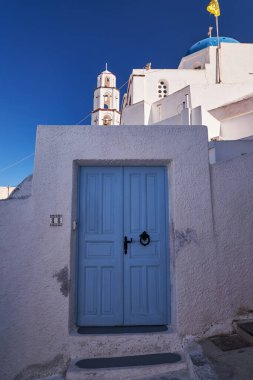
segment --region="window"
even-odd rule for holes
[[[167,84],[164,80],[160,80],[158,83],[158,96],[159,98],[163,98],[167,96]]]
[[[105,77],[105,87],[110,87],[110,77]]]
[[[103,119],[103,125],[111,125],[112,121],[112,119],[110,115],[105,115]]]
[[[103,108],[106,109],[111,108],[111,95],[110,93],[106,93],[104,96],[104,104]]]

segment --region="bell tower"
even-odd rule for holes
[[[119,99],[120,95],[119,91],[116,87],[116,76],[109,71],[108,71],[106,63],[106,70],[102,72],[98,75],[97,82],[97,87],[94,92],[94,96],[92,117],[91,124],[94,125],[120,125]]]

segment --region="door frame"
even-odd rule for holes
[[[77,227],[75,232],[72,225],[72,236],[74,234],[74,238],[72,241],[72,245],[74,253],[74,262],[72,267],[75,275],[70,278],[74,278],[73,296],[72,301],[70,305],[70,325],[74,326],[78,326],[77,321],[78,299],[78,275],[79,253],[79,228],[78,228],[80,204],[80,169],[83,167],[106,167],[110,166],[122,168],[127,167],[164,167],[165,201],[165,229],[166,233],[165,240],[166,253],[165,258],[166,267],[167,269],[165,273],[166,279],[166,297],[165,301],[167,318],[167,326],[171,325],[172,321],[172,310],[174,299],[171,284],[172,279],[171,262],[172,250],[170,234],[170,208],[169,208],[171,197],[169,184],[170,174],[170,169],[167,161],[158,163],[147,161],[134,164],[125,159],[121,164],[119,160],[116,165],[102,163],[98,161],[90,163],[86,161],[84,165],[83,162],[75,161],[72,163],[74,164],[73,181],[76,185],[75,192],[73,192],[74,198],[73,200],[75,220],[77,221]],[[72,318],[72,325],[71,323]]]

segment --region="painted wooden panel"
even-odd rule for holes
[[[86,181],[87,181],[86,188],[86,198],[87,200],[86,205],[87,203],[86,209],[86,213],[85,211],[86,216],[85,220],[87,221],[85,224],[85,228],[87,233],[99,233],[99,194],[99,176],[91,173],[92,174],[87,174]]]
[[[165,172],[164,168],[158,167],[133,167],[129,168],[125,168],[124,181],[124,234],[133,239],[133,243],[129,244],[129,250],[124,259],[124,323],[127,325],[135,325],[164,324],[168,323],[167,302],[167,284],[166,280],[167,268],[167,260],[166,258],[168,250],[166,239],[166,193]],[[151,241],[149,245],[145,246],[141,246],[139,235],[145,230],[150,236]],[[132,222],[136,219],[138,223]]]
[[[102,275],[102,286],[101,290],[102,302],[102,314],[105,315],[113,315],[113,311],[114,307],[113,303],[114,303],[113,297],[113,293],[114,291],[113,286],[115,286],[115,284],[113,284],[113,272],[114,268],[110,267],[104,267],[100,270],[102,270],[101,277]]]
[[[125,210],[125,215],[128,219],[129,217],[130,227],[130,231],[132,232],[136,232],[140,231],[142,223],[142,215],[143,205],[141,201],[142,192],[141,189],[141,174],[139,173],[131,173],[128,178],[129,182],[129,184],[128,185],[125,181],[125,186],[129,186],[132,190],[128,199],[128,201],[127,208],[131,210],[130,214],[128,211],[130,210]]]
[[[146,221],[147,225],[147,230],[150,232],[157,232],[157,223],[159,211],[157,208],[158,188],[159,184],[157,182],[157,175],[148,173],[147,172],[145,180],[146,178],[145,184],[147,196],[146,197],[146,203],[145,208],[147,211],[147,217]]]
[[[110,174],[104,174],[102,177],[102,186],[103,184],[102,193],[102,200],[103,198],[102,207],[102,233],[113,233],[115,224],[115,216],[114,203],[115,201],[113,197],[114,195],[114,190],[113,185],[114,185]],[[121,186],[121,184],[118,185]],[[110,212],[107,211],[110,210]]]
[[[147,291],[149,295],[147,299],[147,312],[152,315],[159,314],[159,306],[160,302],[159,297],[160,299],[159,291],[161,286],[160,281],[160,270],[159,266],[147,266],[146,270],[147,282]]]
[[[77,324],[89,326],[102,325],[100,326],[123,325],[123,251],[122,247],[123,225],[123,201],[122,194],[123,173],[122,169],[106,167],[84,167],[80,169],[79,214],[79,237],[78,286],[78,307]]]
[[[84,250],[84,254],[86,258],[93,258],[97,257],[98,258],[113,257],[115,249],[114,248],[114,243],[112,242],[103,242],[103,244],[101,244],[101,240],[100,242],[86,242],[86,249]]]
[[[130,272],[129,274],[130,276],[130,289],[129,299],[130,309],[131,313],[135,315],[139,314],[144,313],[146,312],[145,297],[144,298],[145,288],[145,281],[143,267],[141,266],[133,266],[129,268]],[[129,278],[127,278],[128,282]]]
[[[84,299],[83,308],[82,312],[87,315],[93,316],[97,315],[98,309],[97,310],[98,300],[98,269],[95,267],[85,267],[83,273],[83,277],[85,280],[86,297]]]

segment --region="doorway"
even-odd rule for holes
[[[168,323],[168,309],[169,295],[167,289],[168,278],[169,252],[167,234],[167,181],[165,167],[81,167],[79,179],[79,214],[78,253],[77,325],[82,326],[120,326],[143,325],[163,325]]]

